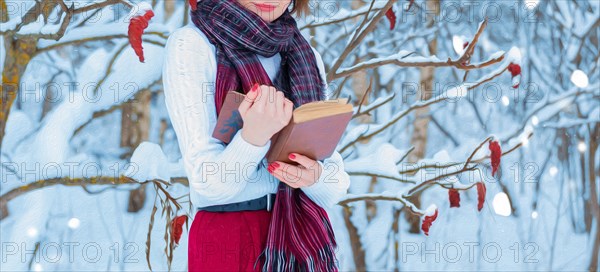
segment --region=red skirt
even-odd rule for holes
[[[261,261],[256,262],[256,268],[253,268],[256,261],[266,245],[268,229],[271,217],[271,211],[263,210],[251,211],[219,212],[197,211],[189,232],[188,249],[188,271],[261,271],[262,265]]]

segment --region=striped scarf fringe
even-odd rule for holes
[[[267,239],[267,245],[259,257],[263,264],[262,271],[266,272],[279,271],[336,271],[339,266],[335,253],[337,245],[333,231],[327,213],[299,189],[295,189],[280,182],[277,196],[284,195],[290,195],[291,197],[282,198],[276,197]]]

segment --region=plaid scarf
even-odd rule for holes
[[[310,45],[301,34],[291,13],[287,10],[277,19],[268,23],[255,13],[247,9],[235,0],[202,0],[191,12],[192,21],[207,36],[211,43],[215,45],[218,65],[215,92],[215,103],[218,114],[228,91],[233,90],[247,93],[255,82],[275,87],[294,103],[295,108],[307,102],[325,100],[324,83],[320,75],[314,54]],[[295,189],[283,182],[279,183],[269,228],[266,247],[257,260],[263,262],[262,271],[337,271],[337,261],[334,250],[337,246],[332,228],[326,211],[314,202],[300,189]],[[270,57],[280,52],[282,57],[280,69],[272,83],[256,55]]]

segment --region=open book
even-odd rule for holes
[[[267,162],[280,161],[296,164],[287,157],[289,153],[294,152],[307,156],[314,160],[322,160],[331,156],[340,140],[353,114],[353,106],[349,103],[349,98],[315,101],[301,105],[293,110],[292,117],[288,125],[271,137],[271,145],[266,155]],[[238,110],[240,104],[245,99],[245,95],[236,91],[229,91],[219,114],[212,136],[228,144],[243,125],[243,121]]]

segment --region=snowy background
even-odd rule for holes
[[[330,97],[351,97],[357,113],[338,146],[352,180],[348,194],[329,212],[339,245],[338,257],[342,271],[535,270],[597,271],[600,246],[600,209],[598,200],[600,175],[600,85],[599,81],[600,7],[599,1],[311,1],[311,15],[297,20],[305,35],[322,56],[327,69]],[[193,219],[178,145],[165,108],[161,77],[164,44],[172,31],[189,22],[187,1],[87,0],[0,0],[0,64],[2,75],[0,218],[0,271],[130,270],[137,271],[158,270],[187,270],[187,231]],[[180,215],[189,216],[178,246],[173,246],[170,221]],[[503,152],[498,172],[492,175],[490,142],[498,142]],[[460,207],[450,208],[449,189],[459,190]],[[478,209],[478,182],[485,184],[486,192],[482,209]],[[138,41],[142,29],[143,63],[132,47]],[[437,216],[426,235],[421,226],[436,211]],[[143,17],[153,13],[146,29]]]

